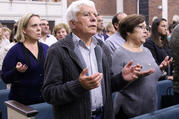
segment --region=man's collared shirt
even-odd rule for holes
[[[104,37],[103,34],[99,35],[101,34],[97,33],[93,36],[97,39],[99,39],[103,41],[104,43],[105,39]]]
[[[79,39],[80,38],[76,36],[76,35],[72,33],[73,43],[74,41],[75,47],[79,48],[80,51],[83,58],[84,59],[80,59],[80,60],[84,60],[86,65],[88,68],[88,74],[89,76],[94,74],[98,72],[98,66],[96,57],[95,52],[95,48],[97,44],[97,40],[93,38],[90,46],[88,48],[83,41]],[[99,87],[91,90],[90,89],[91,97],[92,110],[94,110],[102,106],[103,104],[102,90],[101,85]]]
[[[44,39],[43,41],[43,37],[42,39],[41,37],[39,41],[49,46],[50,46],[58,41],[57,40],[53,35],[48,34],[45,41]]]
[[[112,54],[119,46],[122,46],[125,42],[125,41],[121,36],[119,32],[116,32],[116,33],[106,39],[105,43],[109,48]]]

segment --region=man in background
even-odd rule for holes
[[[41,37],[40,42],[41,42],[48,45],[49,46],[50,46],[56,42],[57,42],[57,40],[54,36],[49,33],[50,32],[49,25],[48,21],[45,19],[41,19]]]
[[[101,15],[98,15],[97,18],[97,32],[94,37],[96,37],[98,39],[102,40],[104,42],[105,41],[107,36],[103,31],[104,30],[103,19]]]
[[[127,16],[125,13],[120,13],[122,12],[118,13],[113,17],[112,22],[113,25],[116,31],[116,33],[106,39],[105,43],[109,48],[112,54],[119,46],[120,46],[124,44],[125,41],[121,36],[119,32],[118,25],[121,20]]]

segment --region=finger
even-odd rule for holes
[[[132,79],[138,79],[138,76],[136,75],[131,76],[134,78]]]
[[[171,57],[169,61],[170,64],[173,60],[173,57]]]
[[[168,61],[169,57],[170,56],[166,56],[164,60],[164,61]]]
[[[91,78],[90,81],[91,84],[95,84],[97,82],[102,79],[102,73],[99,73],[94,76],[96,77]]]
[[[125,67],[128,68],[132,66],[133,62],[133,60],[132,60],[127,64],[126,63]]]
[[[139,71],[143,70],[142,69],[141,65],[140,67],[135,67],[134,70]]]
[[[84,69],[83,70],[80,74],[80,76],[85,76],[88,71],[88,68],[87,67]]]
[[[23,65],[22,64],[21,62],[17,62],[17,66],[19,67]]]
[[[95,88],[99,87],[101,83],[102,79],[102,75],[98,76],[100,77],[97,77],[91,85]]]
[[[94,79],[100,75],[102,74],[98,72],[94,74],[87,77],[88,80],[90,80]]]
[[[138,76],[140,77],[144,77],[149,75],[153,73],[155,70],[153,69],[149,69],[149,70],[141,72],[140,72]]]

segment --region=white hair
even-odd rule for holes
[[[77,21],[77,17],[76,16],[77,14],[80,10],[80,6],[82,5],[91,6],[89,7],[94,7],[95,9],[95,5],[93,1],[87,0],[79,0],[72,2],[68,8],[66,12],[66,19],[68,23],[68,25],[70,20],[74,20]]]
[[[178,15],[174,15],[172,19],[173,22],[179,22],[179,16]]]

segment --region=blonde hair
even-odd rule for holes
[[[105,30],[106,32],[110,32],[110,30],[109,30],[112,26],[113,28],[113,26],[112,22],[110,22],[106,25]]]
[[[29,22],[30,19],[34,16],[36,16],[40,18],[40,16],[36,14],[28,13],[29,14],[25,14],[19,21],[17,31],[16,38],[17,42],[24,42],[26,38],[26,36],[23,31],[26,27],[27,29],[27,26]]]
[[[3,26],[0,22],[0,28],[4,27]]]
[[[11,30],[10,29],[6,27],[2,27],[2,32],[4,32],[9,31],[7,32],[11,33]]]
[[[0,34],[0,41],[3,37],[2,31],[1,30]],[[0,29],[2,29],[3,26],[0,22]]]
[[[56,36],[56,32],[61,29],[64,28],[66,31],[68,35],[70,31],[67,24],[63,23],[61,23],[56,25],[55,26],[53,29],[53,33],[51,33],[55,36]]]

